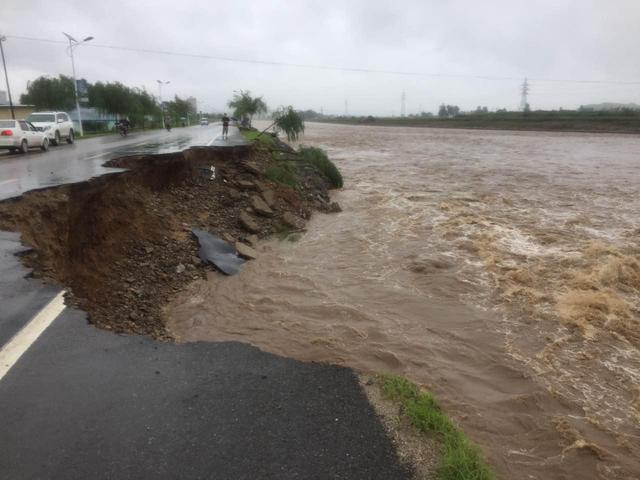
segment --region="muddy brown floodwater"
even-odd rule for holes
[[[262,245],[260,258],[246,266],[242,274],[229,278],[214,274],[193,284],[165,310],[170,330],[180,341],[235,340],[249,342],[267,351],[304,360],[336,362],[364,370],[401,373],[433,390],[472,438],[482,445],[502,479],[628,479],[640,476],[640,180],[640,138],[636,136],[389,128],[309,124],[303,141],[325,148],[344,173],[346,187],[333,196],[345,209],[341,214],[315,215],[298,242],[269,241]]]

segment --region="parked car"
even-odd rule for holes
[[[72,144],[75,139],[75,133],[73,129],[73,124],[66,112],[33,112],[26,120],[46,133],[52,145],[59,145],[62,139],[66,139],[67,143]]]
[[[49,150],[49,139],[46,133],[37,129],[34,125],[24,120],[0,120],[0,149],[7,149],[13,152],[18,151],[22,153],[27,153],[29,148],[39,148],[43,151]]]
[[[201,126],[208,126],[209,124],[209,120],[206,118],[201,118],[200,123]]]

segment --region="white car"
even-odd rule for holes
[[[206,118],[201,118],[200,123],[201,126],[208,126],[209,124],[209,120]]]
[[[51,144],[55,145],[59,145],[62,139],[66,139],[69,144],[74,143],[75,137],[75,133],[73,129],[73,123],[67,113],[63,112],[33,112],[26,120],[39,129],[45,132]]]
[[[29,148],[39,148],[43,151],[49,150],[49,140],[45,132],[38,130],[35,126],[24,120],[0,120],[0,149],[7,149],[13,152],[18,151],[22,153],[27,153]]]

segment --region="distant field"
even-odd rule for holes
[[[462,114],[452,118],[430,117],[340,117],[308,120],[332,123],[367,125],[420,127],[476,129],[522,130],[555,131],[594,132],[609,133],[640,133],[640,112],[591,112],[561,111],[537,111],[526,114],[519,112],[493,113],[483,114]]]

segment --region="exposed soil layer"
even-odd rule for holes
[[[87,312],[91,323],[108,330],[146,334],[162,340],[170,337],[161,318],[161,307],[188,282],[204,277],[207,268],[197,256],[198,247],[191,228],[205,229],[231,242],[239,241],[250,244],[258,238],[303,225],[314,209],[328,211],[330,207],[326,181],[318,174],[309,171],[299,191],[268,181],[262,173],[272,160],[270,153],[249,148],[221,149],[198,147],[174,154],[127,157],[110,162],[109,166],[128,168],[126,172],[99,177],[86,182],[29,192],[18,198],[0,202],[0,230],[20,231],[23,243],[33,249],[22,257],[35,276],[47,278],[65,287],[68,292],[67,300]],[[250,228],[239,220],[241,212],[251,222]]]

